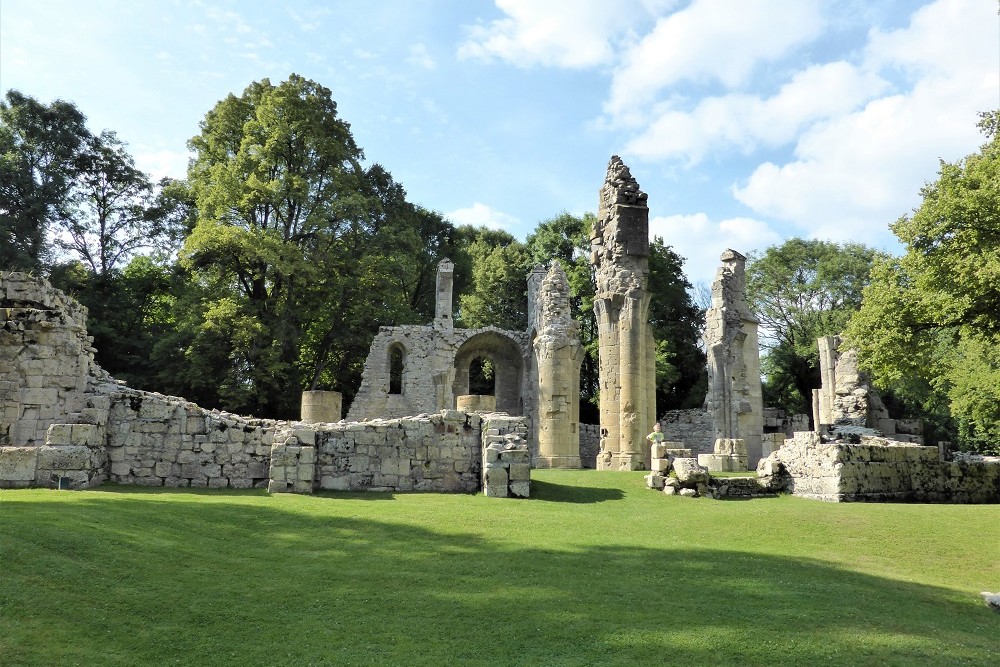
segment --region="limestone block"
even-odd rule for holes
[[[48,427],[45,440],[46,444],[54,446],[63,445],[68,445],[72,444],[72,438],[71,433],[72,429],[72,425],[68,424],[53,424]]]
[[[673,458],[692,458],[692,450],[688,448],[668,448],[664,450],[664,458],[672,457]]]
[[[31,447],[0,447],[0,486],[5,482],[29,482],[34,480],[36,476],[37,460],[37,448]]]
[[[692,458],[678,458],[673,460],[673,469],[681,483],[695,483],[708,480],[708,470],[699,465],[697,460]]]
[[[668,458],[653,458],[651,461],[651,470],[655,473],[660,473],[670,471],[672,464],[672,459]]]
[[[665,484],[666,478],[665,476],[654,472],[644,477],[644,479],[648,488],[659,490],[663,489]]]
[[[490,467],[485,470],[486,482],[487,485],[502,485],[506,486],[509,482],[509,475],[507,469],[500,467]]]
[[[71,437],[72,439],[72,444],[87,446],[101,446],[105,444],[104,429],[100,426],[92,424],[73,424]]]
[[[676,495],[678,491],[678,488],[670,485],[664,485],[663,492],[667,495]]]
[[[697,497],[699,494],[697,490],[692,488],[681,488],[678,492],[680,496],[685,497]]]
[[[530,497],[530,481],[511,481],[509,485],[509,489],[511,496],[519,498],[526,498]]]
[[[39,470],[90,470],[94,464],[94,450],[85,446],[66,445],[68,446],[44,446],[39,448],[37,465]]]
[[[530,480],[530,463],[512,463],[509,468],[509,472],[508,474],[510,483]]]

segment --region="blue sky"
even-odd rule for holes
[[[686,257],[690,280],[710,283],[721,252],[728,246],[745,253],[796,236],[859,241],[898,252],[887,225],[919,204],[919,188],[935,176],[940,159],[954,161],[978,149],[977,112],[1000,106],[1000,19],[996,0],[388,0],[260,3],[201,0],[120,1],[116,0],[4,0],[0,5],[0,90],[15,88],[42,100],[71,99],[87,115],[92,130],[112,129],[127,142],[139,165],[154,176],[185,176],[186,143],[215,102],[266,76],[276,83],[297,72],[328,87],[369,161],[383,164],[406,189],[411,200],[461,223],[490,224],[523,238],[539,221],[566,212],[594,211],[608,158],[620,153],[649,197],[652,230]]]

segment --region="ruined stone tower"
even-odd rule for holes
[[[594,306],[599,331],[600,413],[602,447],[597,463],[598,469],[631,470],[646,469],[649,452],[644,439],[652,424],[655,412],[655,350],[651,327],[648,322],[650,295],[647,290],[649,245],[647,197],[620,158],[614,155],[609,162],[605,183],[600,192],[599,213],[591,234],[591,263],[595,271],[596,287]]]
[[[570,292],[567,277],[558,262],[554,263],[537,288],[533,311],[535,335],[532,342],[538,377],[538,404],[535,430],[538,453],[533,462],[535,468],[580,468],[579,417],[580,374],[583,352],[579,334],[579,325],[570,313]]]
[[[763,414],[758,345],[758,320],[747,305],[745,290],[745,256],[728,248],[721,256],[722,265],[718,270],[712,288],[712,307],[706,313],[706,327],[704,337],[707,352],[709,389],[706,398],[706,408],[712,415],[715,439],[743,439],[746,444],[750,468],[754,466],[761,455],[761,436],[763,429]]]

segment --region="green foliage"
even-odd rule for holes
[[[80,168],[79,160],[81,148],[91,137],[85,125],[85,117],[72,103],[57,100],[48,105],[15,90],[9,90],[0,105],[0,265],[7,270],[29,270],[43,268],[51,255],[47,233],[69,215],[69,192]]]
[[[766,377],[763,389],[766,404],[784,409],[789,413],[811,413],[811,390],[820,386],[817,337],[842,333],[851,315],[860,306],[864,289],[877,254],[874,250],[858,243],[839,244],[827,241],[792,238],[780,245],[768,247],[761,255],[750,254],[746,270],[748,301],[760,320],[760,340],[767,352],[762,361],[762,372]]]
[[[650,243],[649,270],[649,288],[652,294],[650,306],[650,319],[657,344],[656,356],[657,416],[667,410],[695,408],[702,405],[707,389],[706,357],[699,344],[704,323],[704,312],[694,304],[690,293],[691,285],[683,273],[683,259],[658,236]]]
[[[434,271],[440,254],[455,247],[453,232],[440,216],[407,203],[404,190],[381,165],[361,168],[362,152],[339,116],[329,89],[294,74],[286,81],[274,86],[266,79],[249,85],[241,96],[230,95],[210,110],[190,145],[195,154],[186,188],[176,185],[163,205],[184,226],[193,200],[198,218],[181,251],[181,261],[205,295],[197,316],[182,322],[185,363],[193,370],[190,387],[197,389],[196,378],[205,373],[221,386],[219,398],[231,409],[266,416],[291,417],[298,413],[298,392],[304,388],[334,388],[344,392],[347,403],[352,398],[371,339],[379,326],[419,321],[433,314]]]
[[[694,501],[645,490],[641,473],[535,470],[530,501],[510,502],[465,494],[345,493],[314,496],[270,495],[257,491],[143,489],[108,486],[94,491],[0,490],[0,656],[11,665],[384,665],[819,665],[997,665],[997,619],[978,594],[999,579],[1000,506],[822,503],[790,497],[739,502]],[[651,600],[650,589],[669,591],[669,606]],[[497,625],[499,609],[517,610]]]
[[[907,249],[903,258],[881,260],[876,266],[861,309],[851,321],[848,334],[865,368],[870,369],[881,387],[900,382],[922,387],[921,396],[928,403],[947,404],[957,426],[961,446],[986,451],[1000,451],[1000,415],[996,410],[998,357],[995,351],[1000,339],[1000,139],[995,133],[997,114],[986,114],[981,125],[991,139],[980,151],[956,163],[941,162],[938,180],[922,188],[923,204],[911,215],[899,219],[891,228]]]
[[[470,241],[464,249],[471,262],[471,290],[459,296],[459,321],[462,326],[472,328],[493,325],[504,329],[523,331],[527,326],[527,288],[526,279],[531,267],[531,259],[527,248],[506,232],[484,228],[464,230]]]

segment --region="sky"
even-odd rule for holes
[[[620,154],[649,198],[650,230],[687,259],[685,270],[692,283],[711,283],[723,250],[758,251],[791,237],[860,242],[897,254],[902,251],[888,226],[920,204],[920,187],[935,179],[941,160],[954,162],[979,149],[978,112],[1000,107],[1000,19],[997,0],[356,0],[249,2],[219,0],[1,0],[0,5],[0,93],[14,88],[47,103],[59,98],[76,103],[94,132],[110,128],[126,141],[139,167],[154,177],[185,177],[188,140],[199,132],[199,123],[218,101],[265,77],[276,83],[297,72],[329,88],[369,163],[381,163],[406,190],[410,201],[441,213],[454,223],[500,227],[523,239],[541,221],[562,213],[595,212],[609,158]]]

